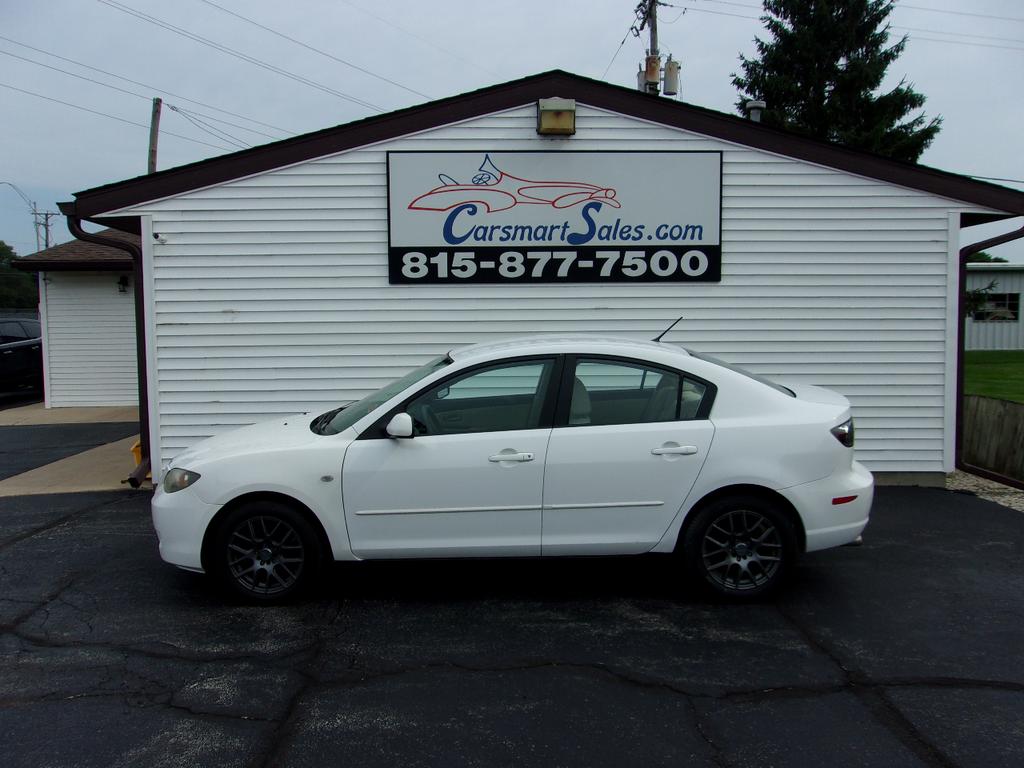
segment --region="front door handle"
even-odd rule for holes
[[[535,454],[531,452],[517,452],[509,450],[508,453],[504,451],[488,457],[489,462],[528,462],[534,460]]]
[[[652,449],[651,452],[654,455],[676,454],[681,455],[695,455],[698,451],[697,446],[665,446]]]

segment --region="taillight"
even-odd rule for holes
[[[851,418],[843,423],[832,428],[831,432],[841,444],[848,448],[852,448],[854,444],[855,432],[853,419]]]

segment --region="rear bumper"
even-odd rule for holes
[[[854,541],[862,533],[868,522],[873,499],[874,479],[870,472],[855,460],[850,468],[814,482],[790,487],[780,491],[796,508],[802,519],[806,535],[806,551],[810,552],[843,545]],[[832,500],[852,496],[856,498],[845,503],[834,504]]]

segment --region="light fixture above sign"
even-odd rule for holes
[[[537,109],[537,133],[541,135],[551,135],[570,136],[575,134],[575,113],[576,107],[575,100],[555,97],[538,100]]]
[[[721,151],[645,151],[586,152],[563,147],[541,151],[388,152],[388,280],[391,285],[574,283],[721,283],[722,244]]]

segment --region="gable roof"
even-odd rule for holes
[[[534,102],[552,96],[572,98],[581,103],[668,126],[751,147],[1015,215],[1024,215],[1024,192],[911,163],[899,161],[773,128],[732,115],[679,102],[557,70],[341,125],[225,155],[76,193],[74,202],[60,203],[62,213],[84,218],[226,182],[254,174]],[[976,216],[971,224],[1006,216]]]
[[[131,271],[133,267],[132,259],[124,250],[76,239],[35,253],[12,261],[12,266],[23,271],[68,271],[72,270],[85,271]],[[95,234],[106,238],[140,245],[140,237],[136,234],[121,232],[114,229],[105,229]]]

